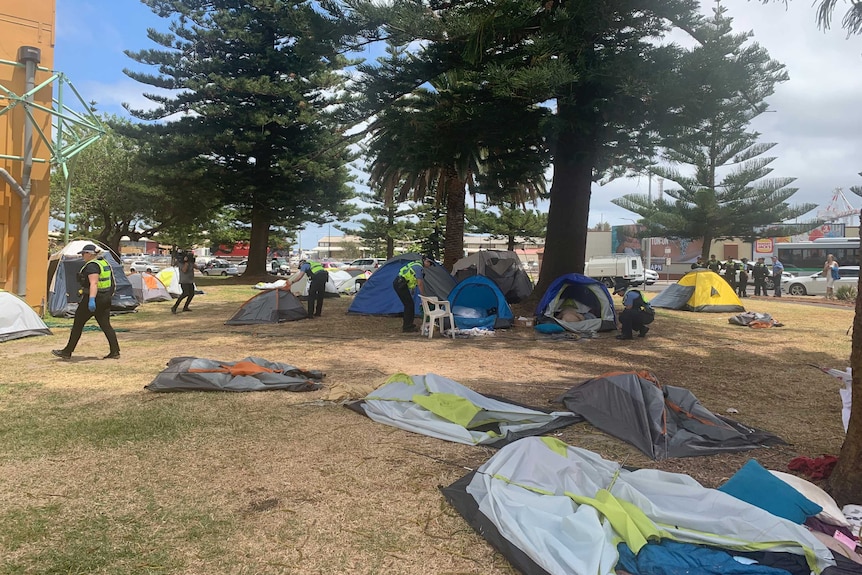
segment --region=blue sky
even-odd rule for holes
[[[814,202],[825,208],[837,187],[846,189],[853,185],[862,185],[858,172],[862,171],[862,116],[859,112],[858,100],[862,90],[862,36],[847,39],[840,28],[824,32],[816,29],[814,8],[809,0],[793,0],[788,10],[780,0],[764,6],[758,1],[731,0],[727,2],[736,30],[754,30],[756,41],[767,48],[771,56],[787,66],[791,80],[779,86],[769,103],[773,113],[762,114],[753,127],[762,133],[761,141],[779,143],[770,154],[776,156],[772,177],[797,177],[793,186],[801,189],[790,202]],[[146,107],[147,101],[141,96],[146,88],[125,76],[121,70],[137,65],[122,52],[156,47],[145,37],[148,26],[167,32],[168,21],[157,17],[146,6],[135,0],[56,0],[56,26],[55,69],[65,73],[86,101],[95,100],[100,111],[125,115],[121,103],[126,102],[135,107]],[[589,224],[605,221],[613,225],[629,224],[637,216],[617,207],[609,201],[626,193],[647,193],[648,184],[645,178],[615,181],[605,186],[594,185]],[[329,231],[326,226],[310,226],[302,235],[302,247],[309,247]],[[848,198],[858,208],[862,199],[848,193]],[[658,193],[659,183],[653,178],[652,189],[654,195]],[[839,3],[836,21],[840,21],[843,5]]]

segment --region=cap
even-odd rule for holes
[[[78,254],[89,253],[95,253],[98,251],[96,246],[93,244],[85,244],[82,249],[78,253]]]

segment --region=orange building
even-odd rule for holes
[[[50,84],[34,92],[34,88],[51,77],[54,59],[55,29],[55,0],[3,0],[0,5],[0,247],[0,288],[23,297],[34,308],[41,306],[46,296],[47,279],[50,173],[51,150],[43,138],[51,139],[51,114],[31,107],[33,120],[29,121],[26,109],[29,105],[26,96],[32,90],[32,104],[52,109],[52,88]]]

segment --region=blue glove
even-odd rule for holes
[[[88,303],[88,308],[90,312],[94,312],[96,309],[96,302],[94,297],[90,297]]]

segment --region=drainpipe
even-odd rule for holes
[[[27,264],[29,248],[30,224],[31,176],[33,161],[33,123],[28,116],[24,117],[24,138],[22,182],[20,186],[12,186],[21,198],[21,225],[19,251],[18,280],[18,295],[22,297],[26,296],[27,274]],[[31,92],[35,87],[35,70],[41,58],[41,49],[29,46],[20,46],[18,52],[18,61],[25,64],[25,111],[30,112],[34,97]]]

